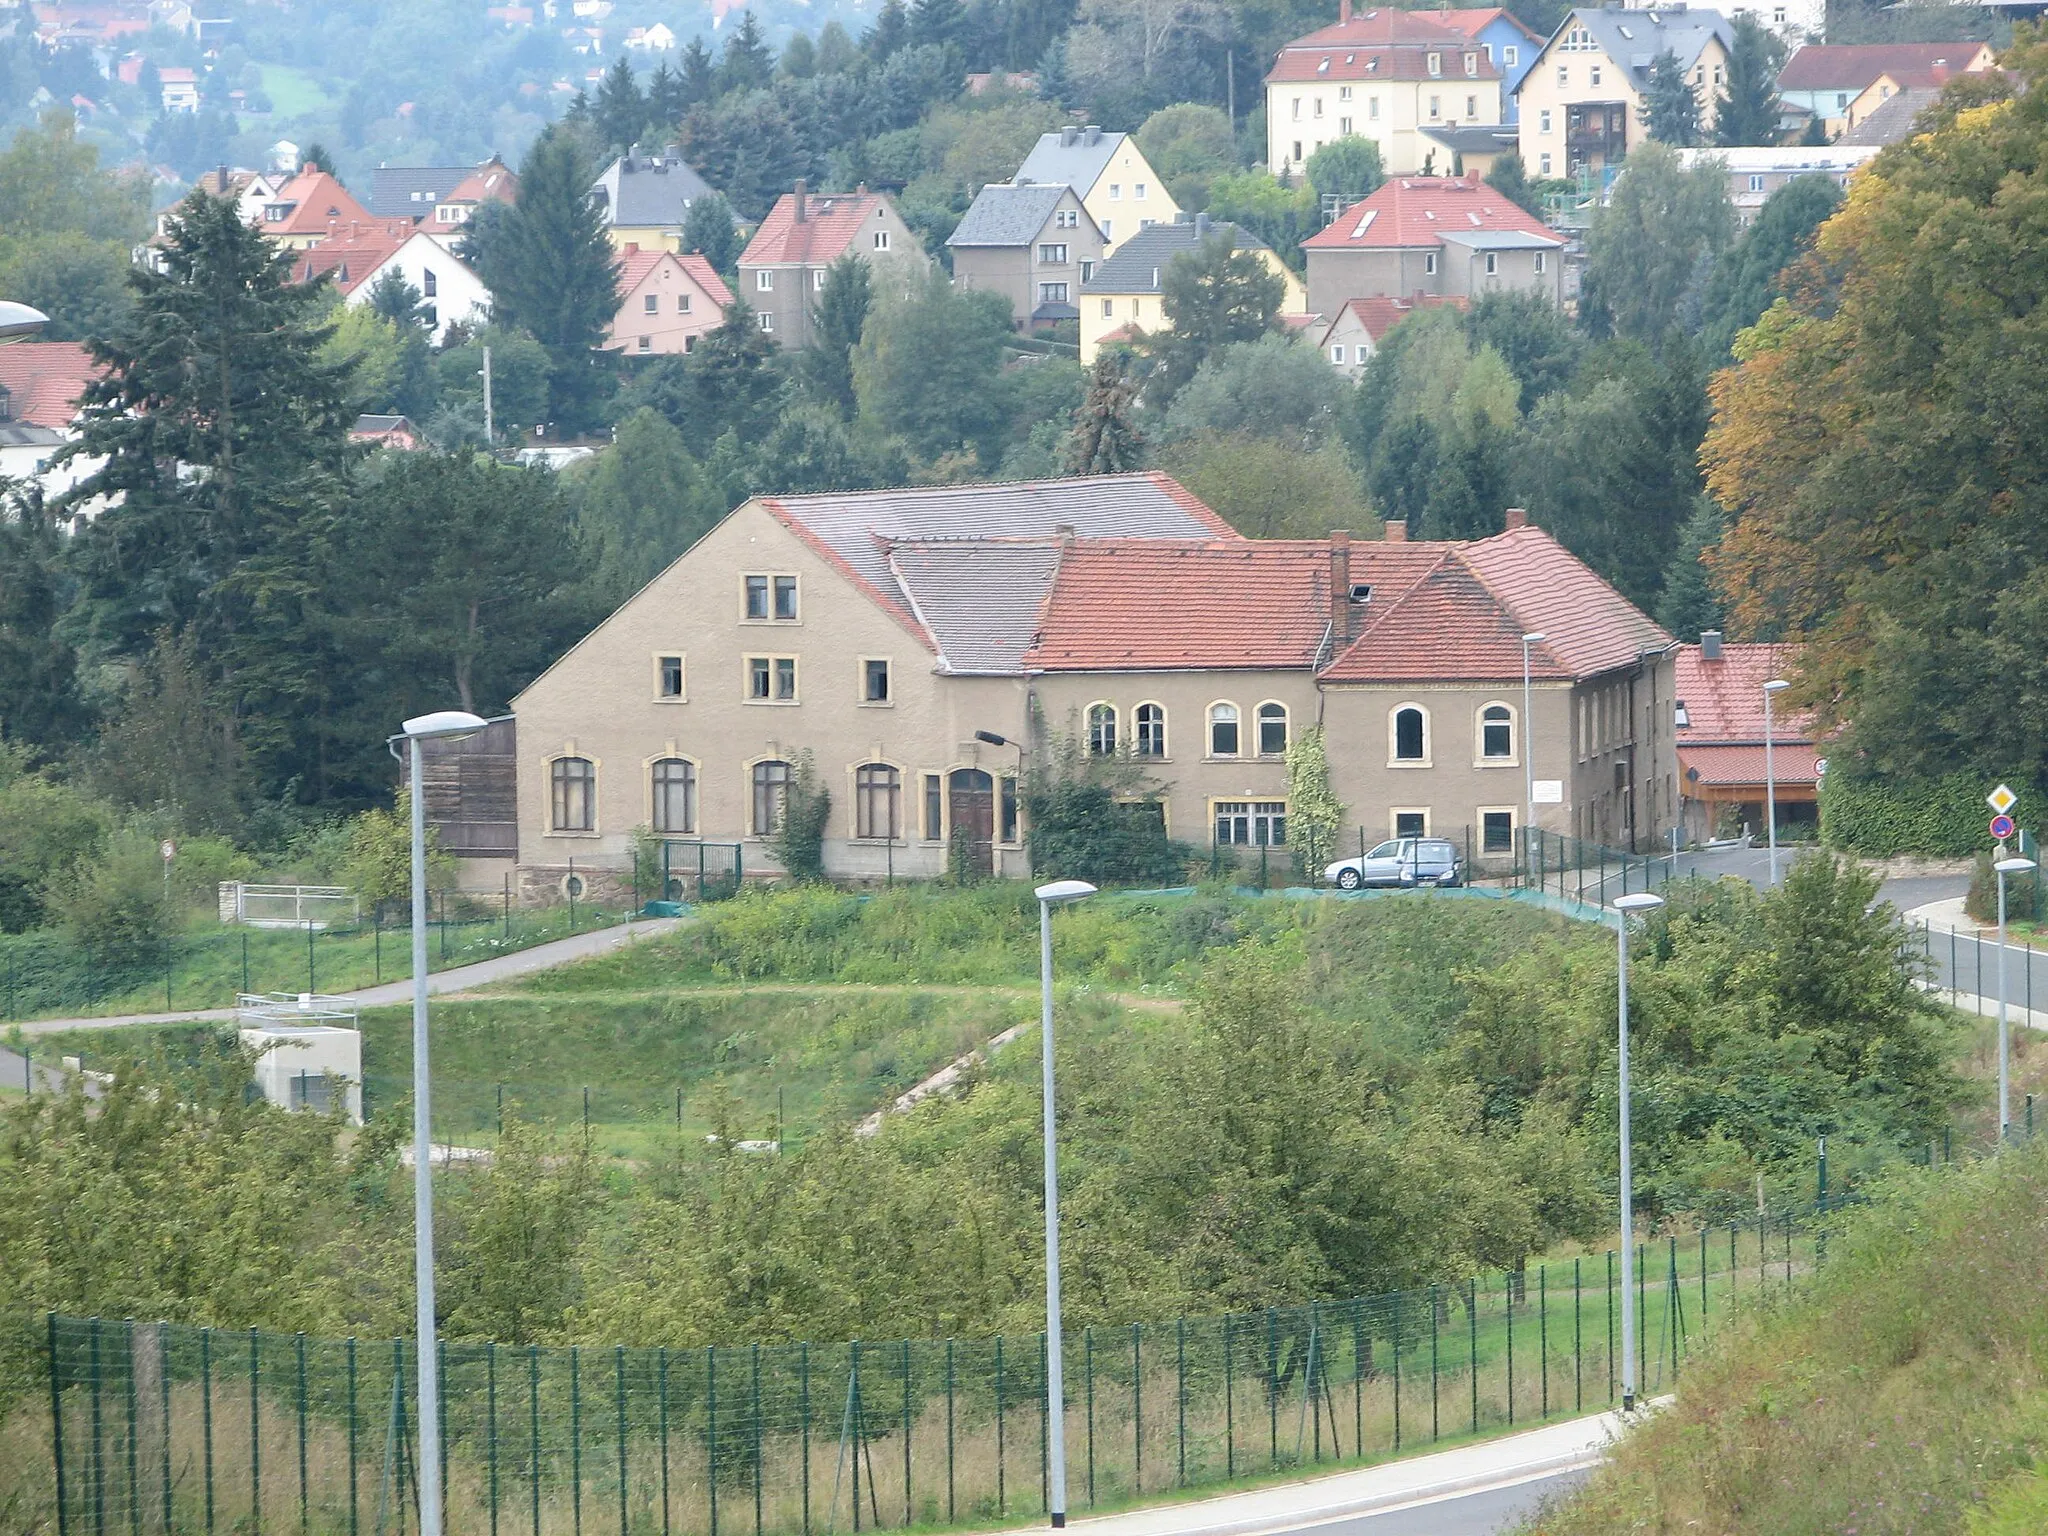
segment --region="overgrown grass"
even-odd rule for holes
[[[1532,1527],[1543,1536],[1591,1536],[1621,1530],[1657,1533],[1772,1533],[1776,1536],[1929,1536],[1962,1531],[2009,1536],[2040,1532],[2048,1485],[2037,1466],[2048,1449],[2048,1312],[2040,1304],[2040,1271],[2048,1246],[2048,1143],[2035,1143],[1982,1163],[1894,1175],[1875,1202],[1842,1217],[1823,1269],[1779,1305],[1763,1308],[1680,1381],[1677,1405],[1631,1436],[1578,1500]]]

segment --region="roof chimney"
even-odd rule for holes
[[[1073,147],[1077,141],[1079,130],[1075,125],[1064,125],[1060,131],[1060,141],[1062,147]]]
[[[1102,131],[1099,125],[1087,125],[1084,130],[1085,141],[1087,145],[1093,146],[1099,143]]]
[[[1408,524],[1405,518],[1387,519],[1384,525],[1384,543],[1406,543],[1408,538]]]
[[[1193,222],[1198,239],[1205,238],[1210,231],[1211,223],[1209,215],[1205,212],[1196,212]]]
[[[663,153],[666,160],[674,162],[680,159],[680,147],[678,143],[669,143],[664,146]]]
[[[226,164],[222,163],[217,166],[215,175],[218,194],[225,195],[229,188],[229,170]]]
[[[1329,619],[1331,630],[1339,641],[1348,640],[1351,632],[1350,591],[1350,550],[1351,536],[1349,530],[1332,530],[1329,536]]]
[[[1526,509],[1519,507],[1511,507],[1506,509],[1504,523],[1505,529],[1510,531],[1525,528],[1528,524],[1528,518]]]
[[[1701,656],[1703,661],[1717,662],[1722,659],[1722,632],[1715,630],[1703,630],[1700,636]]]
[[[623,254],[633,255],[638,253],[639,247],[637,242],[629,242],[624,245],[623,250]]]
[[[805,222],[807,217],[806,203],[807,199],[807,184],[805,179],[799,177],[795,182],[793,194],[793,220],[798,223]]]
[[[1349,23],[1352,19],[1352,0],[1340,0],[1339,11],[1339,24]]]

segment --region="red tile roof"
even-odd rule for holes
[[[718,309],[729,307],[734,300],[730,290],[704,257],[695,253],[680,255],[663,250],[650,250],[629,246],[619,257],[620,273],[617,287],[622,298],[631,294],[654,270],[665,262],[679,266]]]
[[[1550,637],[1544,646],[1571,674],[1583,678],[1634,663],[1645,651],[1666,651],[1675,643],[1670,635],[1538,526],[1528,525],[1460,547],[1460,556],[1476,576],[1528,631],[1543,631]]]
[[[1478,9],[1443,9],[1422,12],[1425,16],[1470,38],[1476,39],[1481,31],[1499,20],[1505,20],[1533,41],[1540,43],[1545,39],[1509,11],[1499,7]]]
[[[1524,624],[1478,579],[1463,558],[1464,547],[1437,543],[1401,546],[1433,557],[1427,570],[1404,590],[1390,593],[1384,601],[1377,585],[1361,635],[1323,674],[1334,682],[1423,681],[1438,679],[1513,679],[1521,677]],[[1568,679],[1573,675],[1548,644],[1538,644],[1531,651],[1531,677],[1540,680]]]
[[[851,248],[865,225],[887,202],[881,195],[861,192],[853,194],[806,194],[804,219],[796,219],[796,194],[784,194],[764,219],[738,262],[742,266],[828,264]]]
[[[1446,232],[1512,231],[1545,237],[1559,245],[1563,244],[1546,225],[1475,176],[1461,178],[1406,177],[1390,180],[1361,202],[1344,211],[1335,221],[1302,243],[1304,250],[1367,250],[1403,247],[1437,247]]]
[[[335,289],[346,296],[360,286],[416,232],[409,219],[342,228],[315,246],[295,254],[292,270],[293,281],[308,282],[331,273]]]
[[[1688,791],[1696,786],[1723,787],[1761,787],[1767,783],[1765,749],[1761,746],[1726,745],[1688,746],[1681,740],[1678,749],[1679,767]],[[1773,742],[1769,772],[1781,792],[1789,787],[1818,786],[1818,749],[1811,743]]]
[[[1448,80],[1469,78],[1499,80],[1502,71],[1479,49],[1473,76],[1465,75],[1461,53],[1476,50],[1469,36],[1437,20],[1437,13],[1378,7],[1314,32],[1283,46],[1266,78],[1268,82],[1357,81],[1378,78],[1430,78],[1426,55],[1433,50],[1440,53],[1438,77]]]
[[[731,306],[734,296],[723,280],[707,260],[701,254],[687,253],[677,258],[685,270],[713,302],[722,309]]]
[[[441,199],[443,203],[479,203],[494,200],[510,204],[517,200],[518,179],[498,158],[494,157],[470,173]]]
[[[1682,646],[1675,659],[1675,697],[1684,703],[1689,724],[1677,730],[1678,743],[1761,743],[1764,731],[1762,683],[1784,677],[1793,663],[1793,648],[1783,644],[1723,643],[1720,660],[1707,661],[1699,645]],[[1811,722],[1806,716],[1773,705],[1773,736],[1779,742],[1811,739]]]
[[[1371,297],[1351,299],[1344,304],[1325,330],[1325,339],[1347,313],[1355,317],[1376,348],[1396,325],[1420,308],[1452,307],[1462,309],[1469,307],[1468,296],[1419,293],[1410,298]]]
[[[53,429],[67,428],[77,414],[79,396],[100,371],[80,343],[45,341],[21,341],[0,347],[0,385],[9,391],[11,416],[18,421]]]
[[[285,216],[274,221],[266,216],[259,227],[266,235],[301,235],[326,234],[336,223],[344,228],[352,222],[367,225],[373,222],[372,217],[347,191],[335,177],[324,171],[307,169],[290,179],[270,201],[271,205],[286,205]]]
[[[1780,91],[1863,89],[1883,74],[1923,74],[1944,63],[1952,72],[1964,72],[1986,46],[1980,42],[1956,41],[1944,43],[1898,43],[1855,45],[1805,45],[1793,53],[1778,78]]]

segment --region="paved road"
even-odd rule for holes
[[[1590,1474],[1584,1470],[1546,1476],[1510,1486],[1457,1495],[1425,1504],[1296,1529],[1308,1536],[1504,1536],[1518,1530],[1550,1504],[1578,1488]]]

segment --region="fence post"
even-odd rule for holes
[[[994,1356],[997,1440],[998,1517],[1006,1515],[1006,1428],[1003,1335],[996,1335]]]
[[[52,1311],[46,1314],[48,1362],[49,1367],[58,1531],[59,1536],[69,1536],[64,1457],[64,1445],[58,1315]]]
[[[718,1466],[716,1368],[716,1345],[706,1345],[707,1423],[706,1435],[707,1457],[707,1479],[710,1531],[715,1536],[718,1529]],[[857,1445],[854,1452],[854,1503],[856,1527],[858,1529],[858,1477],[859,1453]],[[854,1379],[857,1379],[858,1341],[853,1344]]]
[[[1506,1331],[1506,1368],[1505,1372],[1507,1421],[1511,1427],[1514,1420],[1514,1342],[1513,1327],[1515,1304],[1512,1274],[1504,1274],[1504,1312]]]
[[[1469,1379],[1471,1414],[1471,1427],[1476,1432],[1478,1425],[1478,1383],[1477,1360],[1476,1276],[1468,1280],[1467,1301],[1468,1305],[1469,1361],[1468,1375]]]
[[[302,1331],[295,1334],[295,1353],[297,1394],[300,1524],[302,1536],[307,1531],[309,1510],[307,1423],[308,1412],[305,1346],[306,1335]]]
[[[618,1470],[618,1501],[621,1533],[628,1531],[627,1500],[628,1468],[626,1433],[627,1418],[626,1412],[625,1357],[623,1346],[614,1346],[615,1406]]]
[[[1573,1261],[1573,1321],[1574,1413],[1583,1412],[1582,1364],[1583,1350],[1581,1292],[1581,1258],[1575,1257]]]
[[[358,1467],[358,1395],[357,1342],[355,1336],[349,1336],[345,1342],[347,1393],[347,1428],[349,1471],[349,1487],[348,1491],[350,1536],[357,1536],[359,1522]]]
[[[1186,1412],[1187,1400],[1185,1334],[1185,1316],[1176,1318],[1177,1406],[1177,1447],[1178,1465],[1177,1474],[1179,1486],[1186,1487]]]
[[[1548,1419],[1547,1298],[1547,1265],[1539,1264],[1539,1319],[1540,1417]]]
[[[533,1536],[541,1536],[541,1468],[539,1422],[540,1366],[538,1347],[530,1345],[528,1349],[530,1497]]]
[[[1614,1353],[1615,1341],[1614,1250],[1605,1250],[1606,1270],[1607,1338],[1606,1352],[1607,1364],[1607,1401],[1612,1402],[1615,1390],[1615,1366]]]
[[[1234,1478],[1234,1411],[1233,1314],[1226,1313],[1223,1320],[1226,1451],[1226,1478]],[[1092,1415],[1091,1411],[1091,1451],[1092,1447]],[[1091,1483],[1091,1506],[1093,1501]]]
[[[576,1530],[581,1531],[581,1453],[580,1352],[578,1346],[572,1345],[569,1350],[571,1395],[570,1399],[572,1436],[571,1455],[572,1510]],[[713,1532],[716,1530],[715,1500],[716,1478],[715,1453],[711,1473],[707,1480],[713,1491]]]
[[[317,993],[315,957],[314,947],[315,929],[309,920],[306,929],[308,940],[308,994]]]
[[[1392,1303],[1393,1449],[1398,1455],[1402,1437],[1400,1385],[1401,1315],[1400,1309],[1401,1293],[1395,1292]],[[1362,1457],[1362,1418],[1356,1451]]]
[[[671,1507],[668,1409],[668,1346],[660,1346],[657,1351],[657,1416],[660,1469],[663,1536],[669,1536],[671,1528]],[[808,1487],[806,1478],[804,1489],[807,1513]]]
[[[201,1333],[202,1426],[204,1496],[206,1529],[210,1534],[215,1529],[215,1495],[211,1381],[211,1328],[202,1328]]]
[[[1039,1408],[1040,1428],[1041,1511],[1049,1511],[1049,1348],[1047,1334],[1042,1330],[1039,1334],[1039,1391],[1035,1394]],[[908,1511],[906,1507],[906,1526],[908,1523]],[[906,1415],[908,1402],[906,1387]],[[908,1433],[906,1416],[906,1439]]]
[[[955,1341],[949,1338],[946,1342],[945,1363],[946,1395],[946,1474],[948,1523],[956,1518],[955,1452],[956,1448],[956,1348]]]
[[[1433,1442],[1440,1438],[1439,1427],[1440,1388],[1439,1383],[1439,1287],[1433,1283],[1429,1289],[1429,1309],[1431,1325],[1430,1349],[1431,1371],[1431,1437]]]
[[[1133,1373],[1132,1384],[1132,1401],[1134,1452],[1133,1492],[1142,1492],[1142,1391],[1141,1324],[1133,1323],[1131,1328]]]
[[[905,1484],[904,1495],[905,1527],[909,1526],[912,1519],[912,1414],[911,1345],[907,1339],[902,1342],[903,1450]],[[757,1508],[757,1536],[760,1529],[760,1431],[759,1406],[759,1344],[755,1348],[756,1444],[757,1477],[756,1484]]]
[[[809,1341],[799,1341],[799,1393],[802,1530],[805,1536],[809,1536],[811,1519],[810,1492],[810,1453],[811,1403],[809,1349]],[[668,1536],[667,1511],[666,1402],[666,1349],[663,1352],[664,1536]]]

